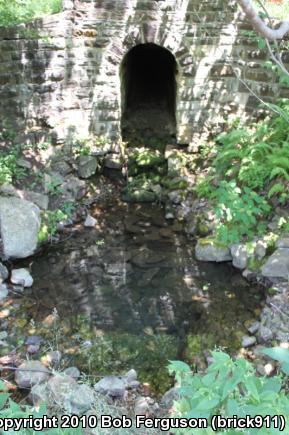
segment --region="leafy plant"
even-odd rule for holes
[[[20,146],[13,146],[9,152],[3,153],[0,157],[0,185],[6,183],[12,183],[16,179],[20,179],[24,177],[26,173],[25,169],[21,167],[17,164],[17,161],[20,156]]]
[[[225,353],[221,351],[212,352],[213,361],[209,366],[205,374],[193,373],[188,365],[179,361],[172,361],[169,366],[170,373],[175,373],[176,379],[179,385],[178,391],[180,398],[174,406],[177,417],[192,418],[206,418],[210,420],[213,415],[219,415],[225,417],[245,417],[249,415],[253,417],[258,415],[265,416],[283,415],[286,421],[286,427],[284,433],[289,433],[289,397],[282,385],[282,378],[278,376],[270,378],[256,376],[252,364],[241,358],[233,360]],[[254,433],[263,434],[277,433],[272,423],[270,430],[263,426],[260,430],[247,428],[245,433],[249,435]],[[181,431],[177,430],[173,433],[200,434],[213,434],[213,429],[186,429]],[[236,431],[225,429],[218,432],[234,434]]]
[[[215,210],[218,221],[217,226],[217,235],[219,240],[225,243],[233,243],[237,242],[244,236],[251,240],[256,230],[261,235],[266,227],[259,221],[270,211],[270,207],[265,199],[252,190],[247,187],[240,189],[234,181],[228,182],[223,180],[215,191],[211,195],[212,200],[216,202]]]
[[[57,196],[62,194],[63,193],[63,189],[61,186],[62,180],[55,176],[53,176],[49,178],[49,181],[45,183],[45,188],[48,193],[52,196]]]
[[[40,243],[50,240],[57,234],[60,223],[70,219],[75,207],[73,203],[69,202],[64,204],[61,208],[53,211],[47,211],[43,213],[42,218],[42,224],[38,235],[38,239]]]
[[[28,22],[35,18],[40,17],[44,15],[56,13],[61,11],[61,0],[0,0],[0,25],[5,27],[10,26],[17,24]]]

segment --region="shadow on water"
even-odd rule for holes
[[[254,319],[263,296],[258,289],[252,287],[228,264],[206,264],[197,262],[194,258],[194,244],[185,237],[180,224],[166,221],[161,207],[154,205],[127,205],[117,202],[95,207],[92,213],[98,222],[95,228],[75,230],[72,238],[60,245],[49,248],[34,260],[31,271],[35,280],[31,295],[36,300],[31,309],[31,316],[35,321],[44,322],[55,307],[59,315],[58,347],[72,348],[70,358],[84,370],[89,370],[91,375],[102,375],[110,372],[117,373],[133,367],[139,371],[141,379],[150,382],[157,391],[165,390],[171,384],[166,369],[168,360],[180,358],[196,364],[202,363],[209,350],[219,345],[235,352],[240,348],[240,338],[246,333],[244,322]]]

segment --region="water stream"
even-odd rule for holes
[[[40,325],[40,333],[51,340],[51,346],[57,346],[65,355],[67,365],[76,364],[89,375],[99,376],[111,373],[120,373],[132,367],[139,371],[141,380],[149,382],[156,391],[165,391],[171,382],[166,370],[167,360],[184,359],[190,363],[202,366],[209,350],[221,345],[233,353],[241,347],[241,338],[246,332],[246,322],[254,320],[258,315],[263,296],[260,289],[249,285],[231,265],[198,263],[194,258],[194,243],[186,238],[180,224],[166,221],[161,207],[156,205],[127,205],[120,202],[109,202],[92,208],[92,214],[98,222],[95,228],[75,228],[69,239],[58,245],[49,247],[33,259],[32,270],[35,285],[26,294],[23,306],[34,324]],[[31,321],[26,325],[31,329]]]

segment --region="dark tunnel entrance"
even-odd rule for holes
[[[176,138],[176,95],[177,89],[176,82],[177,66],[176,61],[172,53],[166,49],[152,43],[138,45],[129,51],[124,58],[121,69],[122,87],[122,134],[123,140],[128,142],[130,146],[137,146],[142,145],[160,149],[163,149],[166,144],[174,142]]]

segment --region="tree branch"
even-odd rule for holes
[[[270,28],[259,16],[255,10],[252,4],[251,0],[237,0],[237,2],[240,6],[256,31],[263,37],[271,41],[275,41],[283,38],[289,31],[289,21],[281,21],[279,28],[275,29]]]

